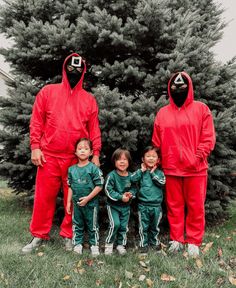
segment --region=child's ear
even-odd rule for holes
[[[142,162],[144,162],[144,158],[143,157],[141,158]]]

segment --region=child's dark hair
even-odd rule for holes
[[[115,168],[115,162],[120,159],[121,155],[124,154],[128,161],[130,167],[132,161],[130,153],[126,148],[119,148],[115,150],[112,155],[111,160],[112,163]]]
[[[86,141],[89,145],[89,146],[92,151],[92,143],[90,139],[86,138],[82,138],[78,139],[75,145],[75,150],[76,150],[79,143],[83,141]]]
[[[157,153],[159,159],[160,157],[160,149],[157,147],[155,147],[151,145],[149,146],[148,146],[143,150],[142,157],[144,157],[146,153],[153,150]]]

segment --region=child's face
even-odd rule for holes
[[[119,171],[123,172],[127,171],[127,170],[129,166],[129,162],[125,155],[125,154],[122,153],[119,159],[115,161],[115,166]]]
[[[156,151],[155,150],[151,150],[147,152],[146,152],[142,160],[143,162],[147,167],[147,168],[151,168],[155,166],[157,164],[158,160],[158,155]]]
[[[92,154],[92,150],[91,150],[88,142],[86,141],[83,141],[79,142],[76,148],[76,153],[75,153],[80,160],[87,160]]]

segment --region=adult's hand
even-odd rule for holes
[[[96,165],[96,166],[100,167],[100,163],[99,156],[95,155],[91,158],[93,159],[90,161]]]
[[[45,158],[42,151],[40,150],[42,149],[34,149],[33,151],[32,149],[31,156],[31,160],[34,165],[43,167],[43,163],[46,162]]]

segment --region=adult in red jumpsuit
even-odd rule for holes
[[[62,186],[64,195],[64,207],[66,207],[68,189],[67,180],[67,174],[68,168],[76,162],[75,151],[74,149],[76,141],[80,138],[85,137],[91,139],[93,146],[93,157],[92,162],[99,166],[99,155],[101,148],[101,136],[98,118],[98,107],[95,98],[83,89],[83,81],[86,70],[86,65],[83,59],[78,54],[74,53],[65,59],[63,66],[62,77],[62,82],[58,84],[49,84],[42,88],[39,92],[34,103],[30,126],[31,161],[38,167],[36,179],[34,207],[30,227],[30,231],[34,238],[21,250],[26,253],[41,245],[42,240],[48,240],[55,210],[57,194]],[[72,249],[71,239],[72,237],[72,218],[65,210],[65,215],[60,228],[60,234],[65,240],[66,250]]]
[[[205,215],[204,204],[206,196],[207,180],[207,172],[208,166],[207,157],[213,149],[215,144],[215,133],[212,115],[207,105],[198,101],[194,101],[194,96],[192,80],[188,74],[184,72],[180,72],[173,75],[168,83],[169,104],[158,111],[155,120],[152,141],[155,146],[161,149],[162,164],[163,170],[166,176],[166,193],[167,213],[170,229],[170,251],[177,251],[183,248],[183,244],[188,243],[188,252],[191,256],[198,255],[204,233],[205,219]]]

